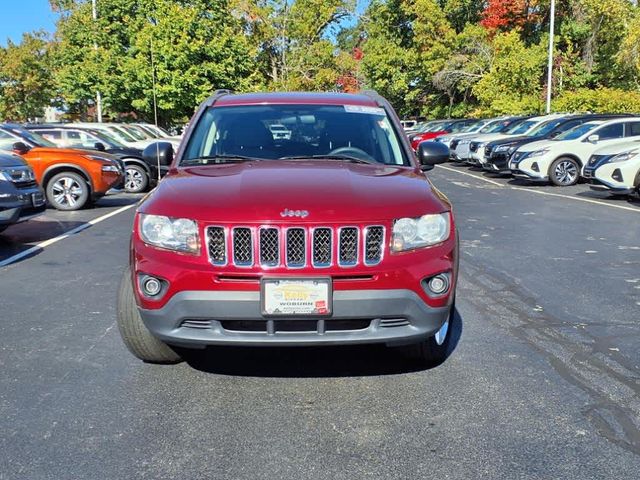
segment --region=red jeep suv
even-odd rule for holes
[[[132,234],[130,267],[124,274],[118,297],[118,325],[125,344],[134,355],[147,362],[169,363],[181,360],[174,347],[203,348],[209,345],[290,346],[381,343],[401,347],[426,364],[437,365],[447,357],[458,267],[458,243],[451,203],[432,185],[424,172],[449,159],[448,147],[437,142],[422,142],[415,157],[392,106],[376,93],[350,94],[280,93],[235,95],[221,90],[200,106],[175,156],[170,143],[151,144],[144,152],[146,161],[171,166],[166,177],[138,208]],[[274,135],[272,125],[284,125],[291,135]]]

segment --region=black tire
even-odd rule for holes
[[[421,367],[428,368],[432,368],[441,365],[447,359],[449,352],[449,347],[452,335],[451,331],[456,311],[454,302],[451,307],[447,322],[448,328],[444,340],[440,345],[436,340],[435,335],[419,343],[408,345],[402,347],[402,354],[411,362]]]
[[[147,171],[141,166],[134,164],[125,164],[125,169],[124,190],[128,193],[141,193],[147,190],[149,183],[149,176]]]
[[[148,363],[172,364],[181,362],[180,356],[166,344],[151,334],[144,324],[140,316],[132,288],[130,271],[127,267],[121,280],[118,294],[117,321],[120,334],[123,341],[128,350],[136,357]]]
[[[69,171],[55,174],[47,183],[45,190],[46,196],[48,201],[51,206],[58,210],[67,211],[74,211],[84,208],[87,204],[90,198],[90,188],[86,180],[80,174]]]
[[[578,183],[581,173],[581,165],[575,159],[567,157],[560,157],[553,162],[550,167],[548,172],[551,183],[557,186],[570,186]]]

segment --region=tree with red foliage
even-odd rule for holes
[[[527,20],[528,1],[524,0],[489,0],[487,6],[483,12],[481,24],[488,30],[502,30],[518,26],[522,26]]]

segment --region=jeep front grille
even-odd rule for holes
[[[251,266],[253,263],[253,246],[251,229],[246,227],[238,227],[233,229],[233,260],[236,265],[241,266]]]
[[[286,262],[288,267],[293,268],[297,268],[304,267],[306,263],[306,233],[304,229],[300,228],[291,228],[286,231]]]
[[[216,266],[224,266],[229,263],[238,267],[248,268],[252,267],[275,268],[279,267],[294,268],[310,267],[315,268],[325,268],[335,265],[345,268],[360,265],[371,266],[379,264],[384,256],[385,246],[385,228],[379,225],[363,226],[347,226],[338,228],[324,227],[279,227],[266,225],[252,227],[248,226],[236,227],[211,226],[206,229],[207,246],[210,262]]]

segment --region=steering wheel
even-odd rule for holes
[[[331,150],[327,155],[338,155],[351,156],[368,162],[375,163],[379,163],[373,157],[363,150],[355,147],[344,146],[346,147],[341,147]]]

